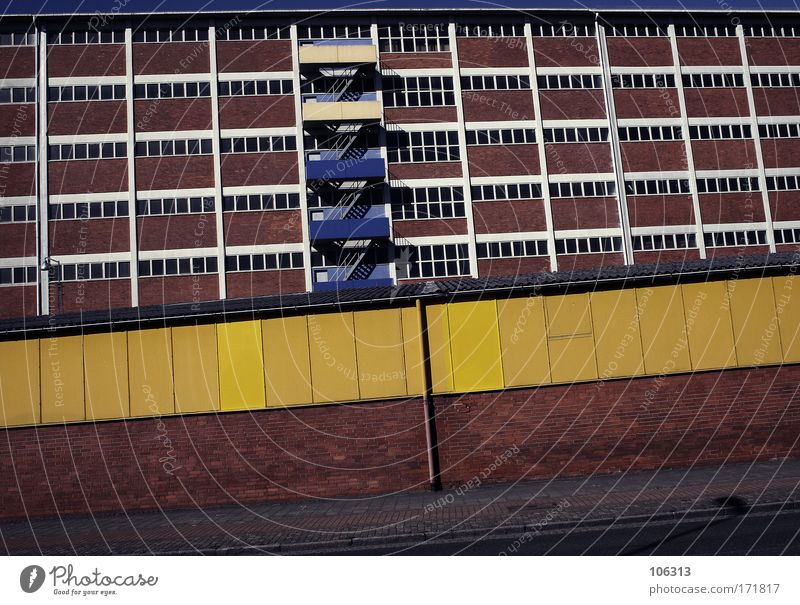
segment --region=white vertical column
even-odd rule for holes
[[[38,197],[37,226],[38,247],[37,252],[37,271],[39,287],[37,309],[40,314],[49,314],[49,271],[39,271],[39,265],[49,253],[49,204],[48,181],[48,90],[47,67],[47,34],[46,25],[36,32],[37,40],[37,151],[37,193]]]
[[[459,147],[461,162],[468,237],[468,246],[471,276],[475,278],[479,277],[476,240],[471,192],[471,181],[466,141],[466,129],[461,86],[460,81],[460,71],[457,47],[456,25],[451,20],[448,25],[449,42],[451,51],[454,93],[457,112]]]
[[[776,252],[776,248],[771,210],[769,200],[769,193],[767,189],[766,175],[760,138],[756,108],[755,104],[746,44],[742,25],[738,24],[736,28],[742,59],[744,84],[746,88],[749,109],[751,130],[757,163],[759,184],[761,195],[766,226],[766,236],[770,252]]]
[[[304,137],[302,110],[302,100],[299,57],[299,48],[296,22],[291,24],[290,35],[292,50],[293,90],[295,105],[297,144],[298,178],[300,189],[300,204],[303,251],[303,259],[306,287],[306,291],[311,291],[313,287],[311,260],[311,246],[308,219],[308,206],[305,164]]]
[[[668,24],[668,34],[671,46],[674,72],[681,116],[681,128],[687,163],[687,168],[689,172],[689,181],[690,193],[692,197],[693,211],[695,222],[695,233],[700,259],[706,259],[706,251],[703,226],[700,208],[691,140],[682,77],[682,72],[674,24]]]
[[[622,250],[625,264],[633,264],[632,242],[629,216],[626,197],[625,184],[620,147],[610,67],[604,26],[596,21],[596,37],[603,81],[603,90],[609,128],[609,142],[612,153],[612,163],[615,175],[619,218],[622,235]]]
[[[557,271],[557,257],[555,247],[555,233],[552,214],[551,198],[549,188],[549,173],[547,165],[546,148],[544,138],[543,122],[537,77],[535,55],[533,45],[532,29],[530,22],[525,22],[524,28],[530,73],[530,83],[532,92],[536,126],[536,141],[538,153],[541,179],[541,189],[544,207],[547,236],[547,244],[551,271]]]
[[[221,168],[221,144],[219,116],[218,75],[216,44],[216,28],[213,18],[209,24],[208,37],[211,83],[210,81],[212,121],[212,147],[214,171],[215,224],[216,228],[217,243],[219,298],[224,300],[227,296],[225,262],[225,239],[223,215],[222,183]]]
[[[125,31],[126,88],[127,134],[127,161],[128,183],[130,268],[131,290],[131,306],[139,306],[138,277],[138,241],[137,218],[137,197],[135,151],[135,111],[132,28],[128,26]]]

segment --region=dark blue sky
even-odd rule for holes
[[[582,0],[501,0],[497,2],[474,0],[0,0],[0,13],[10,14],[51,13],[81,13],[108,12],[113,6],[124,3],[123,12],[145,13],[150,12],[194,11],[202,10],[239,11],[263,9],[326,9],[346,7],[385,8],[485,8],[498,7],[521,8],[556,8],[560,7],[581,8],[627,8],[638,10],[644,8],[707,9],[766,10],[784,9],[798,10],[798,0]]]

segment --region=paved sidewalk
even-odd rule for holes
[[[179,554],[299,553],[318,549],[407,543],[449,538],[476,539],[491,529],[498,532],[555,531],[581,526],[609,524],[622,519],[634,520],[733,514],[786,507],[800,508],[800,460],[776,460],[767,462],[582,477],[532,481],[468,489],[369,497],[364,499],[313,500],[174,511],[132,513],[0,522],[0,545],[6,554]]]

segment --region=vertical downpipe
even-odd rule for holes
[[[432,383],[430,367],[430,353],[428,341],[426,337],[427,328],[423,305],[421,299],[416,300],[417,321],[420,341],[419,345],[422,362],[421,368],[423,385],[423,402],[425,418],[427,455],[428,459],[430,489],[437,492],[442,489],[438,448],[438,441],[435,420],[435,410],[432,395]]]

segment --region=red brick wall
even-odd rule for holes
[[[597,197],[591,198],[560,198],[551,200],[554,229],[559,230],[585,229],[617,227],[619,223],[616,198],[605,198]]]
[[[412,163],[390,164],[388,168],[390,174],[390,178],[395,179],[438,178],[462,177],[460,162],[432,162],[430,163]]]
[[[212,128],[211,98],[193,98],[187,99],[179,98],[177,99],[165,99],[139,100],[134,103],[135,126],[137,131],[153,131],[207,130]]]
[[[129,251],[129,222],[127,217],[124,218],[96,218],[81,220],[58,220],[49,222],[49,245],[51,253],[68,255],[86,253],[88,254]]]
[[[478,265],[479,277],[521,275],[538,273],[550,271],[550,264],[549,257],[526,257],[524,258],[515,258],[493,259],[479,260]]]
[[[133,43],[133,64],[134,74],[208,73],[210,67],[208,42],[179,42],[175,43]]]
[[[564,144],[547,144],[545,149],[549,173],[588,173],[609,172],[613,170],[610,145],[606,143],[566,143]]]
[[[604,97],[602,90],[540,90],[540,103],[543,120],[586,119],[605,118],[606,114]]]
[[[291,42],[286,40],[264,40],[260,41],[218,41],[216,51],[219,72],[253,72],[292,71],[292,65]]]
[[[638,227],[668,225],[690,225],[695,223],[691,195],[664,195],[634,196],[628,195],[626,200],[631,227]]]
[[[400,124],[405,123],[425,123],[454,122],[458,121],[456,106],[443,106],[441,107],[431,107],[385,108],[385,116],[386,120]]]
[[[749,108],[745,88],[685,88],[684,93],[688,117],[726,117],[731,116],[740,117],[749,115]]]
[[[3,197],[22,196],[28,196],[35,195],[36,189],[36,164],[32,162],[24,163],[0,163],[0,193]]]
[[[600,384],[580,384],[451,397],[435,398],[443,480],[449,487],[468,481],[494,463],[495,458],[510,448],[520,449],[485,479],[490,482],[651,469],[769,459],[800,454],[800,411],[797,384],[800,379],[800,365],[777,368],[705,372],[669,377],[659,383],[656,378],[608,381]]]
[[[299,182],[297,163],[297,154],[293,152],[280,152],[278,153],[258,153],[226,154],[221,157],[221,170],[223,186],[267,185],[272,184],[293,184]]]
[[[123,133],[127,131],[127,113],[125,101],[92,101],[90,102],[61,102],[48,104],[48,135],[56,135]]]
[[[139,306],[156,305],[187,302],[196,302],[219,299],[219,284],[217,274],[204,274],[202,275],[172,276],[166,277],[148,277],[139,279]]]
[[[138,190],[151,190],[214,187],[213,156],[209,155],[189,156],[141,157],[136,159],[136,182]]]
[[[474,68],[481,67],[522,67],[528,65],[527,48],[525,37],[492,37],[488,38],[458,38],[458,54],[460,67]]]
[[[0,258],[16,258],[36,255],[36,223],[4,223],[0,224]]]
[[[36,315],[37,296],[35,284],[28,286],[6,286],[0,287],[0,318],[13,318]]]
[[[762,116],[783,116],[800,114],[800,97],[796,88],[765,88],[757,87],[753,89],[754,103],[757,115]]]
[[[245,272],[236,272],[226,274],[228,298],[240,298],[302,292],[306,292],[304,269],[282,270]]]
[[[215,217],[213,213],[202,214],[161,216],[146,216],[137,218],[138,244],[140,250],[154,250],[188,248],[200,248],[217,246]]]
[[[626,37],[607,37],[609,61],[612,66],[664,66],[673,64],[670,41],[666,38],[650,37]]]
[[[779,221],[800,220],[800,192],[794,191],[775,191],[769,193],[771,213],[773,221]]]
[[[646,118],[663,118],[680,117],[680,107],[677,89],[667,88],[663,89],[614,89],[614,100],[617,118],[629,119]]]
[[[422,53],[381,53],[379,58],[382,69],[412,69],[435,68],[450,68],[452,65],[450,52],[426,52]]]
[[[740,192],[738,193],[708,194],[701,194],[699,197],[701,218],[704,224],[728,223],[758,221],[764,221],[763,203],[760,192]]]
[[[225,239],[226,246],[256,245],[264,244],[293,243],[302,242],[302,227],[301,214],[299,210],[281,210],[273,211],[226,212],[223,216]]]
[[[467,234],[467,224],[466,219],[426,219],[424,220],[410,220],[394,221],[399,233],[405,237],[460,235]]]
[[[282,96],[248,96],[220,97],[220,127],[224,129],[243,128],[262,128],[286,126],[295,126],[294,100],[292,96],[280,95]]]
[[[734,37],[702,38],[686,37],[679,37],[677,41],[679,57],[682,65],[701,66],[742,65],[742,60],[738,38]]]
[[[48,47],[47,68],[49,77],[121,76],[125,74],[125,46],[120,44],[91,44],[89,45],[52,45]]]
[[[535,118],[532,94],[530,90],[476,90],[472,91],[462,91],[462,97],[465,121],[494,121],[531,120]]]
[[[35,77],[36,73],[35,50],[33,47],[0,47],[0,79],[24,78]]]
[[[421,489],[427,486],[428,474],[422,404],[417,399],[402,403],[384,402],[251,412],[172,417],[6,431],[0,446],[0,473],[4,497],[0,515],[5,518],[62,514],[251,503],[307,497],[323,498]]]
[[[533,42],[534,46],[535,60],[537,68],[546,67],[593,66],[599,65],[599,56],[595,39],[591,37],[564,38],[558,37],[536,37]]]
[[[63,282],[63,304],[64,312],[72,312],[100,310],[105,310],[113,308],[125,308],[131,306],[131,285],[129,279],[118,279],[114,280],[90,280],[75,282]],[[55,310],[57,303],[54,284],[51,296]]]
[[[716,170],[757,168],[757,160],[753,141],[749,139],[741,140],[697,140],[692,142],[693,157],[696,170]]]
[[[54,161],[48,162],[49,195],[81,193],[120,192],[128,190],[127,159],[101,159],[97,160]],[[158,187],[145,187],[143,182],[137,182],[137,186],[143,189],[155,189]]]
[[[477,233],[514,233],[519,232],[546,231],[546,223],[543,200],[499,201],[483,201],[473,203],[474,225]]]
[[[687,158],[682,141],[647,141],[645,142],[624,142],[620,144],[623,169],[628,172],[656,171],[657,170],[670,171],[687,170]]]
[[[513,175],[535,175],[540,173],[538,153],[538,147],[534,144],[516,144],[507,146],[495,145],[481,145],[468,147],[468,157],[471,177]]]
[[[718,248],[706,247],[706,254],[708,259],[712,259],[718,257],[743,257],[751,255],[769,254],[769,247],[765,245],[763,246],[742,246],[737,248],[735,247],[720,247]]]
[[[17,136],[35,136],[36,130],[37,109],[35,104],[21,104],[5,105],[0,105],[0,136],[4,137]]]
[[[599,269],[606,266],[617,266],[625,264],[621,253],[597,253],[593,254],[557,255],[557,271],[567,271],[589,269]]]
[[[699,259],[699,252],[696,248],[691,250],[674,250],[660,251],[634,252],[634,263],[645,264],[664,262],[680,262],[686,260],[694,260]]]
[[[748,58],[748,62],[752,65],[766,66],[785,65],[800,65],[800,40],[792,38],[746,38],[746,46]]]

